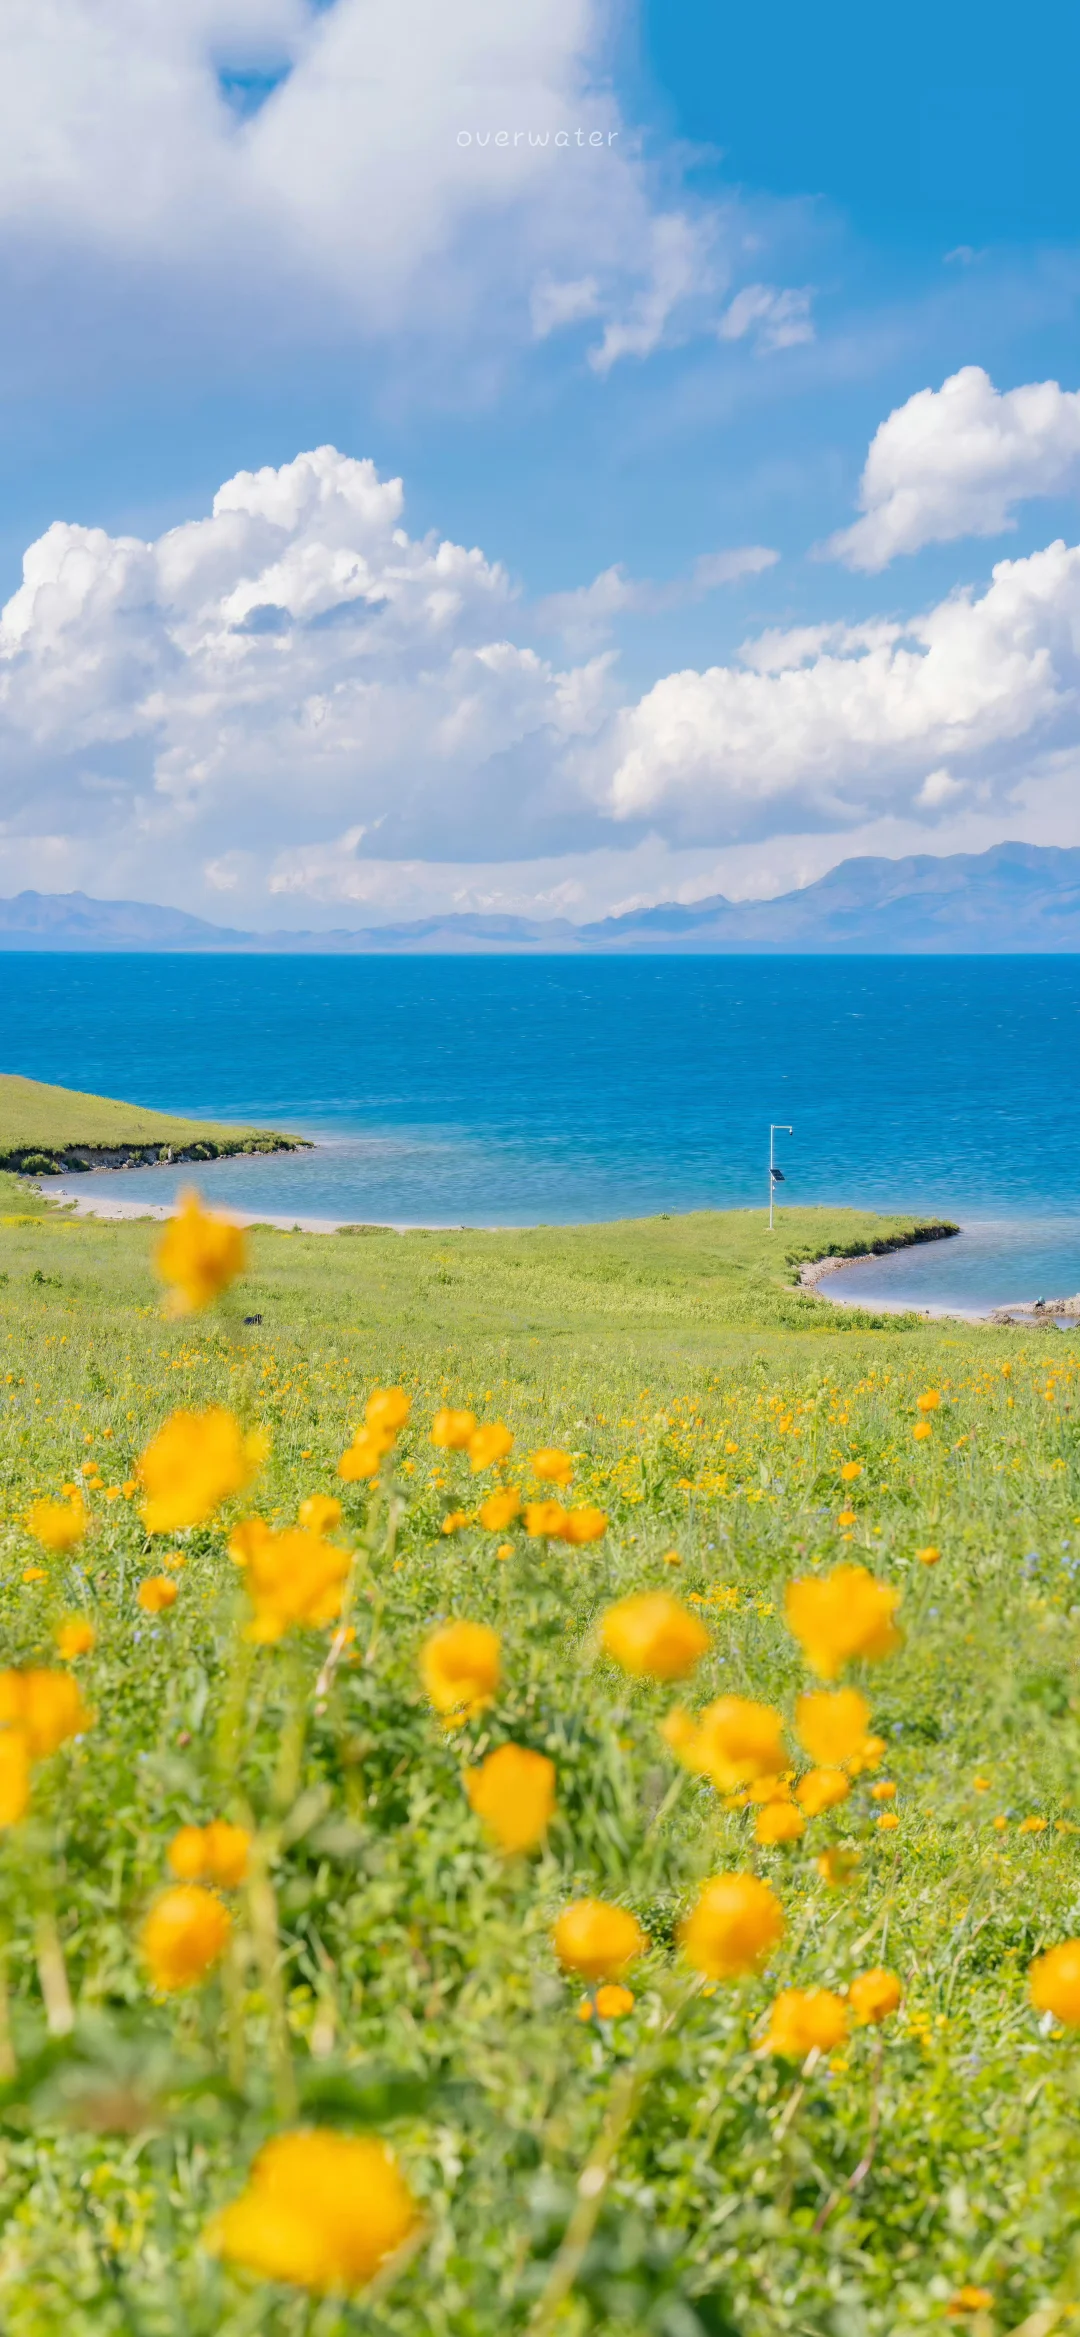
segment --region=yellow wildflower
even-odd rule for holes
[[[322,1535],[334,1530],[342,1521],[342,1504],[334,1497],[318,1493],[307,1497],[300,1503],[297,1514],[300,1527],[315,1534]]]
[[[167,1312],[176,1317],[205,1308],[246,1269],[246,1242],[243,1230],[226,1219],[204,1211],[197,1191],[190,1189],[180,1195],[178,1214],[170,1220],[155,1252],[158,1275],[167,1286]]]
[[[620,1980],[628,1965],[646,1951],[649,1942],[633,1915],[625,1909],[600,1900],[586,1898],[565,1908],[555,1923],[552,1935],[556,1953],[563,1968],[593,1980]]]
[[[180,1989],[201,1980],[221,1957],[231,1932],[231,1919],[219,1897],[195,1884],[167,1889],[152,1906],[141,1931],[141,1950],[155,1986],[164,1993]]]
[[[93,1716],[84,1706],[77,1681],[65,1672],[31,1668],[26,1670],[10,1669],[0,1672],[0,1729],[21,1731],[29,1753],[32,1759],[45,1758],[57,1750],[61,1744],[92,1726]]]
[[[84,1537],[90,1521],[89,1512],[78,1490],[74,1489],[66,1502],[40,1500],[33,1504],[26,1517],[26,1525],[32,1536],[46,1549],[60,1553],[74,1549]]]
[[[816,1692],[800,1696],[796,1704],[795,1731],[800,1743],[816,1763],[831,1767],[842,1766],[861,1752],[866,1742],[870,1718],[870,1707],[866,1699],[855,1689],[841,1689],[834,1692]]]
[[[29,1806],[31,1777],[29,1748],[24,1730],[16,1727],[6,1727],[0,1733],[0,1829],[19,1823]]]
[[[583,1545],[602,1537],[607,1530],[607,1514],[598,1508],[587,1505],[577,1505],[565,1511],[559,1538],[573,1545]]]
[[[760,2050],[777,2056],[801,2060],[813,2049],[827,2053],[841,2043],[847,2032],[849,2011],[842,1998],[828,1989],[818,1988],[807,1991],[792,1989],[784,1990],[776,1997],[770,2011],[769,2026]]]
[[[1080,1939],[1071,1939],[1054,1947],[1033,1961],[1029,1969],[1029,1987],[1032,2004],[1041,2012],[1049,2012],[1066,2026],[1080,2027]]]
[[[820,1767],[806,1773],[796,1788],[796,1798],[808,1816],[813,1818],[842,1803],[850,1792],[849,1780],[840,1769]]]
[[[136,1594],[138,1606],[148,1614],[159,1614],[174,1604],[178,1595],[177,1585],[168,1576],[160,1575],[144,1579]]]
[[[759,1809],[755,1821],[754,1834],[756,1842],[762,1846],[778,1846],[800,1839],[805,1831],[806,1820],[802,1812],[790,1802],[781,1800],[768,1803]]]
[[[147,1497],[140,1512],[149,1533],[169,1532],[204,1523],[229,1496],[245,1488],[267,1455],[268,1443],[263,1432],[244,1433],[234,1414],[222,1406],[200,1412],[174,1411],[142,1454],[138,1463],[138,1478]]]
[[[513,1435],[501,1421],[478,1425],[469,1436],[467,1448],[473,1473],[481,1472],[506,1458],[513,1447]]]
[[[849,2000],[854,2016],[859,2023],[866,2025],[879,2023],[897,2010],[902,2000],[902,1987],[895,1974],[883,1967],[875,1967],[855,1977],[849,1988]]]
[[[785,1598],[785,1616],[789,1630],[800,1643],[810,1667],[822,1677],[832,1679],[853,1659],[878,1660],[902,1645],[901,1635],[892,1620],[901,1592],[877,1581],[862,1565],[839,1565],[824,1577],[805,1577],[788,1583]]]
[[[498,1634],[488,1626],[465,1620],[443,1625],[429,1636],[421,1651],[420,1666],[424,1687],[435,1710],[449,1719],[471,1718],[492,1701],[499,1683],[501,1647]]]
[[[565,1487],[571,1482],[574,1472],[574,1467],[572,1455],[558,1448],[541,1448],[530,1456],[530,1467],[534,1477],[541,1481],[549,1481]]]
[[[89,1618],[80,1616],[65,1619],[56,1627],[55,1638],[58,1652],[64,1661],[73,1661],[92,1650],[96,1640],[95,1628]]]
[[[231,1536],[229,1554],[245,1568],[245,1583],[255,1612],[248,1635],[259,1644],[273,1644],[295,1625],[322,1627],[336,1620],[340,1613],[343,1593],[352,1562],[348,1551],[301,1527],[274,1532],[257,1520],[249,1520]]]
[[[416,2204],[388,2148],[374,2137],[345,2135],[328,2130],[298,2130],[271,2138],[255,2159],[245,2192],[214,2218],[205,2235],[207,2247],[261,2277],[319,2293],[348,2295],[363,2287],[412,2234],[420,2218]]]
[[[431,1431],[431,1441],[437,1448],[447,1450],[466,1450],[477,1426],[475,1415],[470,1411],[445,1408],[438,1411],[434,1418]]]
[[[753,1875],[735,1872],[714,1876],[703,1885],[695,1905],[677,1933],[681,1947],[690,1964],[708,1979],[719,1980],[740,1976],[757,1969],[783,1936],[785,1922],[782,1907],[769,1885]]]
[[[678,1757],[691,1772],[708,1776],[717,1790],[728,1794],[761,1778],[780,1776],[790,1765],[783,1739],[784,1719],[777,1709],[743,1697],[723,1697],[704,1709],[688,1734],[684,1715],[670,1715],[663,1732]]]
[[[543,1839],[554,1809],[556,1776],[553,1762],[543,1755],[508,1742],[487,1756],[479,1767],[465,1774],[465,1787],[472,1808],[500,1849],[509,1854],[530,1849]]]
[[[628,1674],[662,1680],[681,1679],[693,1670],[710,1646],[709,1634],[697,1616],[665,1590],[633,1594],[608,1608],[601,1619],[600,1636],[605,1650]]]

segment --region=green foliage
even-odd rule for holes
[[[169,1147],[193,1158],[210,1158],[223,1152],[276,1150],[292,1141],[268,1132],[182,1118],[10,1074],[0,1074],[0,1158],[32,1175],[55,1174],[65,1152],[74,1148],[104,1151]]]
[[[12,2045],[0,2086],[0,2324],[10,2337],[348,2337],[508,2337],[531,2326],[575,2337],[877,2337],[939,2327],[955,2290],[985,2286],[1002,2333],[1072,2288],[1076,2216],[1074,2052],[1026,2000],[1031,1955],[1080,1930],[1080,1489],[1075,1348],[1067,1337],[843,1316],[782,1281],[791,1252],[830,1254],[861,1231],[851,1212],[784,1212],[775,1247],[753,1213],[516,1234],[378,1234],[350,1243],[258,1233],[248,1276],[214,1315],[164,1321],[143,1228],[46,1215],[0,1229],[0,1599],[6,1663],[49,1664],[62,1616],[89,1615],[98,1643],[75,1666],[94,1725],[36,1770],[30,1819],[0,1835],[0,1884]],[[749,1812],[677,1768],[659,1729],[669,1707],[738,1692],[792,1710],[808,1679],[782,1617],[787,1580],[846,1560],[901,1589],[904,1650],[862,1674],[898,1794],[882,1805],[868,1775],[793,1848],[756,1850]],[[388,2137],[426,2213],[425,2243],[376,2301],[313,2300],[225,2268],[199,2242],[211,2213],[239,2193],[260,2142],[291,2120]],[[268,1855],[294,2110],[282,2106],[282,2044],[249,1896],[234,1892],[239,2007],[217,1975],[186,1996],[154,1998],[137,1947],[175,1829],[217,1816],[253,1822]],[[325,1629],[252,1649],[228,1529],[251,1510],[281,1527],[314,1492],[340,1493],[359,1560],[353,1630],[327,1680]],[[146,1536],[130,1488],[138,1455],[169,1411],[220,1403],[271,1432],[272,1452],[253,1490],[180,1538]],[[431,1414],[446,1402],[505,1419],[516,1437],[510,1480],[534,1494],[527,1456],[541,1444],[573,1454],[573,1497],[609,1513],[607,1537],[578,1549],[468,1522],[493,1481],[428,1441]],[[787,1909],[786,1939],[761,1977],[692,1993],[676,1934],[703,1876],[756,1865]],[[651,1939],[626,2017],[585,2021],[549,1946],[553,1915],[585,1891],[630,1905]],[[771,1997],[783,1986],[838,1988],[880,1961],[904,1983],[902,2012],[802,2071],[757,2050]],[[691,1683],[630,1681],[599,1654],[596,1623],[607,1603],[639,1588],[674,1588],[707,1621],[713,1645]],[[463,1790],[463,1772],[508,1739],[554,1761],[559,1807],[544,1849],[506,1862],[486,1843]],[[492,1623],[502,1637],[502,1684],[492,1707],[451,1733],[429,1711],[416,1665],[425,1634],[448,1615]],[[414,1406],[377,1503],[335,1472],[375,1382],[403,1384]],[[25,1529],[27,1505],[82,1476],[94,1523],[73,1557],[43,1555]],[[42,1916],[52,1908],[77,2016],[69,2034],[49,2033],[42,1991]],[[182,1558],[175,1607],[147,1616],[135,1594],[170,1554]],[[861,1854],[852,1888],[828,1888],[816,1860],[831,1842]],[[942,1396],[928,1441],[915,1441],[916,1397],[930,1385]],[[554,2305],[575,2230],[581,2242],[562,2304]]]

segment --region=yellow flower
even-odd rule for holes
[[[876,1801],[889,1801],[895,1797],[897,1788],[895,1782],[890,1780],[882,1780],[870,1788],[871,1798]]]
[[[849,2001],[855,2018],[861,2025],[878,2024],[896,2011],[902,2000],[902,1987],[896,1975],[884,1967],[875,1967],[859,1975],[852,1981],[849,1990]]]
[[[1029,1816],[1021,1822],[1018,1830],[1020,1834],[1037,1834],[1046,1830],[1047,1822],[1043,1816]]]
[[[437,1448],[447,1450],[466,1450],[477,1427],[475,1415],[471,1411],[443,1408],[435,1414],[431,1431],[431,1441]]]
[[[198,1193],[190,1189],[180,1195],[178,1214],[169,1221],[154,1258],[159,1276],[168,1287],[167,1311],[176,1317],[205,1308],[246,1269],[246,1242],[242,1228],[203,1210]]]
[[[201,1980],[219,1959],[231,1934],[231,1918],[218,1896],[194,1884],[183,1884],[162,1893],[146,1917],[141,1936],[141,1950],[155,1986],[165,1992],[183,1988]]]
[[[388,1433],[395,1438],[408,1422],[412,1406],[403,1388],[397,1386],[392,1388],[376,1388],[368,1398],[365,1408],[365,1421],[369,1430]]]
[[[810,1667],[822,1677],[831,1680],[850,1662],[858,1658],[876,1662],[903,1644],[892,1618],[901,1592],[875,1580],[863,1566],[842,1564],[823,1577],[807,1577],[789,1582],[785,1596],[785,1616],[789,1630],[801,1645]]]
[[[843,1999],[828,1989],[819,1988],[806,1991],[792,1989],[781,1991],[771,2006],[768,2029],[760,2050],[783,2057],[802,2060],[812,2049],[827,2053],[841,2043],[847,2032],[848,2011]]]
[[[870,1707],[866,1699],[855,1689],[842,1689],[834,1692],[818,1692],[802,1695],[796,1702],[795,1732],[801,1745],[816,1763],[826,1766],[841,1766],[860,1754],[866,1742],[870,1718]]]
[[[244,1433],[232,1412],[222,1407],[212,1407],[202,1412],[176,1411],[168,1418],[141,1456],[138,1465],[138,1478],[147,1497],[140,1512],[149,1533],[169,1532],[204,1523],[228,1496],[245,1488],[266,1456],[269,1444],[261,1432]]]
[[[303,1528],[291,1528],[279,1533],[263,1526],[262,1521],[249,1520],[230,1539],[229,1554],[245,1568],[245,1583],[255,1612],[248,1636],[261,1645],[275,1643],[293,1626],[322,1627],[336,1620],[340,1613],[343,1593],[352,1562],[348,1551]]]
[[[526,1533],[532,1538],[561,1538],[567,1521],[568,1514],[561,1504],[552,1498],[537,1502],[526,1503],[522,1514]]]
[[[419,2220],[417,2205],[387,2147],[376,2138],[316,2130],[299,2130],[274,2137],[258,2154],[243,2194],[214,2218],[205,2235],[207,2247],[261,2277],[321,2293],[348,2295],[363,2287],[412,2234]]]
[[[444,1625],[430,1635],[421,1650],[420,1667],[424,1687],[436,1711],[449,1718],[471,1718],[492,1701],[500,1680],[500,1636],[488,1626],[465,1620]]]
[[[563,1968],[593,1980],[620,1979],[629,1964],[646,1951],[649,1942],[633,1915],[625,1909],[600,1900],[586,1898],[565,1908],[555,1923],[552,1935],[557,1956]]]
[[[571,1482],[574,1472],[573,1458],[569,1453],[558,1448],[541,1448],[531,1455],[529,1464],[534,1477],[541,1481],[550,1481],[565,1487]]]
[[[1041,2012],[1049,2012],[1067,2026],[1080,2026],[1080,1939],[1072,1939],[1052,1948],[1032,1963],[1029,1969],[1029,1987],[1032,2004]]]
[[[529,1849],[542,1840],[554,1811],[556,1774],[553,1762],[543,1755],[508,1742],[487,1756],[479,1767],[465,1774],[465,1787],[472,1808],[500,1849],[509,1854]]]
[[[598,2018],[611,2020],[622,2016],[632,2010],[635,1999],[632,1991],[621,1984],[608,1984],[600,1985],[595,1994],[595,2007]]]
[[[370,1428],[365,1426],[357,1430],[350,1445],[341,1456],[337,1465],[339,1475],[345,1483],[375,1479],[378,1475],[383,1461],[392,1449],[395,1441],[394,1433],[387,1428]]]
[[[441,1532],[445,1535],[451,1535],[465,1528],[472,1522],[469,1513],[459,1509],[445,1515],[441,1522]]]
[[[940,1561],[941,1551],[938,1546],[928,1545],[917,1550],[915,1554],[917,1559],[928,1567],[934,1566]]]
[[[234,1888],[247,1878],[251,1838],[246,1828],[214,1819],[203,1831],[207,1873],[221,1888]]]
[[[600,1634],[604,1649],[623,1670],[634,1676],[665,1680],[684,1678],[692,1671],[710,1646],[710,1636],[699,1618],[666,1590],[633,1594],[608,1608],[601,1619]]]
[[[895,1812],[887,1811],[878,1816],[875,1821],[877,1829],[883,1831],[891,1831],[898,1829],[900,1821],[899,1817]]]
[[[756,1842],[762,1846],[776,1846],[797,1840],[805,1833],[806,1820],[801,1811],[788,1801],[773,1801],[760,1808],[756,1816],[754,1832]]]
[[[953,2294],[946,2308],[947,2315],[951,2318],[959,2318],[972,2313],[988,2311],[994,2303],[993,2292],[984,2287],[972,2284],[965,2284]]]
[[[790,1763],[783,1739],[784,1719],[776,1709],[750,1699],[725,1696],[704,1709],[688,1736],[682,1715],[673,1729],[665,1725],[664,1733],[680,1761],[694,1773],[707,1775],[717,1790],[728,1794],[761,1778],[781,1775]]]
[[[847,1778],[840,1769],[820,1767],[805,1773],[796,1790],[797,1800],[808,1816],[812,1818],[841,1803],[848,1797],[850,1786]]]
[[[26,1736],[21,1728],[8,1727],[0,1731],[0,1828],[6,1828],[18,1823],[26,1813],[30,1796],[30,1755]]]
[[[301,1528],[319,1535],[323,1535],[333,1530],[342,1522],[342,1505],[336,1498],[323,1494],[315,1494],[305,1498],[300,1504],[298,1510],[298,1522]]]
[[[783,1936],[785,1923],[782,1907],[769,1885],[753,1875],[735,1872],[721,1874],[706,1881],[691,1912],[679,1929],[678,1936],[682,1951],[692,1966],[710,1980],[728,1979],[756,1970]]]
[[[488,1496],[480,1506],[478,1513],[480,1523],[488,1532],[502,1532],[517,1516],[521,1508],[520,1494],[517,1488],[507,1488],[495,1492]]]
[[[607,1514],[598,1508],[586,1505],[577,1505],[564,1512],[563,1524],[560,1530],[560,1538],[573,1545],[582,1545],[601,1538],[607,1530]]]
[[[206,1857],[203,1830],[195,1825],[187,1825],[180,1828],[170,1841],[166,1854],[167,1862],[173,1874],[179,1881],[188,1882],[198,1881],[206,1871]]]
[[[842,1464],[839,1474],[842,1482],[847,1483],[853,1483],[863,1474],[862,1464],[854,1461],[848,1461]]]
[[[838,1513],[838,1523],[840,1527],[847,1528],[856,1525],[857,1514],[852,1508],[845,1508]]]
[[[921,1394],[917,1399],[917,1408],[921,1414],[929,1414],[940,1408],[941,1398],[939,1391],[931,1389]]]
[[[47,1581],[48,1577],[47,1570],[38,1566],[30,1566],[22,1570],[21,1580],[25,1584]]]
[[[49,1757],[60,1745],[92,1725],[93,1716],[83,1704],[79,1685],[70,1674],[46,1669],[10,1670],[0,1672],[0,1728],[21,1731],[32,1759]]]
[[[66,1502],[40,1500],[33,1504],[26,1518],[26,1525],[32,1536],[46,1549],[61,1553],[74,1549],[84,1537],[90,1521],[89,1513],[81,1496],[76,1489]]]
[[[478,1473],[506,1458],[513,1446],[513,1434],[499,1421],[477,1426],[469,1436],[467,1448],[473,1473]]]
[[[930,1420],[921,1420],[913,1426],[913,1438],[918,1441],[924,1441],[932,1436],[932,1426]]]
[[[58,1652],[64,1661],[73,1661],[92,1650],[97,1637],[94,1626],[87,1617],[71,1617],[61,1622],[56,1628],[55,1637]]]
[[[174,1604],[178,1595],[177,1584],[166,1576],[160,1575],[147,1578],[141,1584],[136,1595],[139,1607],[148,1614],[159,1614]]]

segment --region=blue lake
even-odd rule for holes
[[[7,954],[0,954],[3,1069],[183,1113],[277,1125],[316,1138],[315,1152],[201,1166],[198,1183],[214,1200],[267,1215],[435,1224],[568,1222],[764,1201],[769,1121],[792,1123],[777,1145],[786,1180],[778,1197],[952,1214],[966,1227],[963,1241],[873,1268],[892,1298],[972,1306],[1080,1289],[1080,958],[686,958],[603,960],[472,958],[258,958]],[[70,1190],[164,1202],[192,1172],[153,1168],[71,1180]]]

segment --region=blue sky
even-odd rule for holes
[[[0,101],[0,275],[8,324],[1,398],[0,885],[159,897],[238,923],[360,923],[454,906],[586,915],[647,898],[784,889],[856,850],[976,849],[1002,835],[1080,842],[1074,718],[1080,581],[1045,548],[1076,539],[1080,197],[1072,116],[1080,27],[1058,0],[1023,21],[1000,5],[910,6],[901,22],[848,4],[735,12],[673,0],[633,9],[579,0],[465,1],[450,20],[428,0],[167,0],[133,18],[122,0],[14,0],[13,66]],[[212,535],[206,519],[224,482],[270,467],[286,482],[238,490]],[[492,151],[503,125],[550,140],[543,154]],[[293,472],[297,457],[329,445],[343,466]],[[404,494],[380,501],[360,462]],[[881,426],[875,486],[859,482]]]

